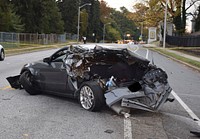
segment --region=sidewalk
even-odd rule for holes
[[[167,51],[171,52],[176,54],[187,58],[190,59],[200,62],[200,57],[197,57],[193,56],[183,53],[176,51],[167,49]]]
[[[154,44],[144,44],[143,46],[147,48],[159,48],[171,53],[173,53],[179,56],[192,60],[199,62],[200,62],[200,57],[198,57],[187,54],[177,51],[166,48],[159,47]],[[184,64],[197,70],[200,71],[200,68],[194,66],[190,64],[183,61],[177,59],[173,57],[160,52],[158,53],[160,53],[177,61]]]
[[[174,50],[166,49],[168,48],[164,49],[169,52],[174,53],[183,57],[185,57],[189,59],[190,59],[200,62],[200,57],[197,57],[193,56],[180,52]],[[158,47],[154,44],[146,44],[142,46],[149,48],[147,47]],[[161,47],[160,46],[160,48],[161,48]]]

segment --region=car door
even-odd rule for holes
[[[45,62],[45,64],[46,66],[41,69],[40,70],[40,74],[42,86],[43,90],[54,93],[68,95],[73,95],[73,94],[72,90],[71,90],[67,87],[68,77],[65,65],[66,64],[62,61],[66,58],[66,51],[68,50],[61,50],[57,52],[49,58],[50,60],[49,62]]]

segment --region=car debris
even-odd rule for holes
[[[34,95],[42,93],[53,93],[53,94],[77,98],[84,109],[91,111],[99,111],[105,104],[119,114],[125,114],[129,113],[131,109],[140,109],[150,111],[158,111],[162,105],[169,100],[170,101],[174,100],[169,98],[169,96],[172,90],[167,79],[168,77],[165,71],[152,64],[147,60],[127,49],[112,49],[104,48],[101,46],[95,46],[94,49],[87,49],[77,45],[72,45],[69,47],[65,47],[59,50],[49,57],[45,58],[41,61],[27,64],[21,69],[20,75],[8,77],[7,79],[12,87],[20,89],[24,88],[29,94]]]

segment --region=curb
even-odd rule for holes
[[[185,65],[193,69],[198,71],[199,72],[200,72],[200,68],[194,66],[182,61],[172,57],[161,52],[151,49],[149,49],[160,54],[173,60]]]

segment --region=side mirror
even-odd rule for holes
[[[49,64],[51,62],[50,57],[46,57],[48,58],[44,58],[43,61],[44,62]]]

